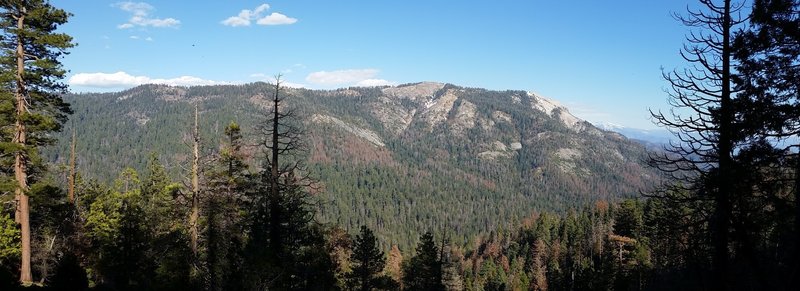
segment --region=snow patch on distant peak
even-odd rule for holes
[[[609,131],[615,131],[620,130],[626,128],[625,126],[619,124],[608,122],[592,122],[592,124],[598,128]]]

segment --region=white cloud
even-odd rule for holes
[[[152,5],[142,2],[121,2],[111,5],[132,14],[131,18],[125,23],[116,26],[121,29],[128,29],[136,26],[151,27],[176,27],[180,24],[179,20],[172,18],[154,18],[150,16],[150,13],[156,9]]]
[[[262,4],[252,10],[246,9],[241,10],[236,16],[229,17],[221,22],[221,24],[234,27],[245,26],[250,26],[251,22],[255,20],[258,25],[276,25],[291,24],[296,23],[298,19],[289,17],[280,13],[274,12],[267,16],[262,17],[262,14],[271,7],[267,4]]]
[[[264,18],[258,19],[257,24],[262,25],[285,25],[292,24],[297,22],[297,18],[286,17],[288,16],[278,13],[274,12]]]
[[[153,79],[146,83],[159,84],[163,84],[177,86],[192,86],[211,85],[230,84],[230,82],[218,81],[202,79],[197,77],[191,76],[180,76],[180,77],[168,79]]]
[[[379,71],[375,69],[348,69],[350,70],[325,71],[321,71],[310,73],[305,80],[310,83],[322,85],[336,85],[351,84],[370,79],[377,75]]]
[[[289,82],[287,81],[282,80],[281,82],[281,86],[283,87],[296,88],[307,88],[308,86],[304,84],[300,83]]]
[[[397,84],[395,82],[391,82],[383,79],[366,79],[356,83],[355,86],[362,87],[386,86],[392,86]]]
[[[267,74],[261,73],[255,73],[248,75],[252,78],[254,78],[258,81],[268,82],[269,83],[274,84],[276,80],[274,76],[268,76]],[[282,78],[281,81],[281,86],[283,87],[296,88],[308,88],[307,84],[298,83],[287,81],[288,80]]]
[[[191,86],[206,85],[229,84],[231,82],[208,80],[192,76],[182,76],[168,79],[156,78],[151,78],[147,76],[134,76],[124,72],[120,71],[115,73],[79,73],[69,78],[68,83],[72,86],[80,86],[100,88],[124,88],[131,87],[143,84],[163,84],[177,86]]]
[[[148,37],[150,36],[144,38],[137,35],[132,35],[128,38],[135,40],[143,40],[151,42],[155,40],[151,37]]]
[[[154,10],[153,6],[147,3],[141,2],[133,2],[129,1],[127,2],[119,2],[113,5],[123,10],[134,13],[136,15],[147,15],[148,11]]]

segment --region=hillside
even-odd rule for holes
[[[645,153],[643,146],[616,133],[601,130],[575,117],[555,101],[524,91],[494,91],[437,83],[426,82],[392,87],[362,87],[332,90],[286,89],[289,106],[298,109],[307,133],[308,169],[321,183],[319,220],[338,224],[351,229],[365,222],[387,241],[407,246],[422,232],[449,230],[454,240],[465,243],[475,234],[517,222],[535,210],[562,210],[596,200],[632,196],[655,180],[654,172],[641,164]],[[266,83],[240,85],[177,87],[146,85],[115,93],[67,95],[75,113],[59,137],[60,143],[45,154],[52,162],[65,163],[69,137],[73,127],[77,130],[79,171],[109,183],[125,166],[142,170],[150,152],[156,151],[177,180],[182,174],[190,150],[185,142],[194,103],[199,105],[206,154],[216,150],[223,127],[233,120],[243,126],[245,138],[254,144],[258,139],[254,127],[269,109],[265,97],[275,89]],[[260,152],[256,149],[250,149],[254,156]]]

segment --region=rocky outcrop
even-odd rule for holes
[[[344,130],[377,146],[384,147],[385,145],[379,135],[372,131],[364,128],[359,127],[349,123],[343,121],[337,118],[326,115],[316,114],[311,117],[311,121],[317,123],[326,123],[334,125]]]

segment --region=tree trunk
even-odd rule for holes
[[[197,224],[199,216],[199,191],[200,193],[199,184],[199,136],[198,113],[197,104],[195,104],[195,120],[193,136],[193,152],[192,175],[191,180],[192,186],[191,207],[191,211],[189,219],[191,243],[190,247],[193,255],[196,257],[198,252],[198,226]]]
[[[731,76],[730,67],[731,49],[730,45],[731,9],[731,0],[725,0],[722,28],[722,67],[719,136],[718,146],[719,166],[716,191],[714,199],[716,207],[714,212],[712,230],[713,245],[714,249],[712,263],[713,268],[715,289],[727,290],[729,250],[729,231],[731,211],[730,195],[733,191],[731,180],[733,161],[731,156],[733,147],[732,140],[732,126],[733,118],[731,108]]]
[[[75,193],[74,193],[76,173],[75,169],[76,165],[76,134],[73,128],[72,143],[71,142],[70,160],[70,166],[69,164],[70,170],[68,180],[68,199],[71,205],[74,205],[75,201]]]
[[[32,282],[31,265],[31,235],[29,214],[30,210],[28,197],[26,193],[28,189],[27,156],[25,152],[27,145],[26,128],[23,122],[23,117],[27,112],[26,87],[24,79],[24,72],[25,68],[24,59],[25,54],[23,40],[20,32],[17,32],[17,45],[16,56],[17,66],[16,77],[17,83],[15,95],[16,107],[15,130],[14,141],[19,148],[15,152],[15,159],[14,166],[15,178],[18,184],[15,190],[15,197],[17,201],[17,207],[15,215],[16,221],[20,224],[21,232],[21,255],[20,282],[24,284],[28,284]],[[24,29],[25,9],[24,7],[21,14],[17,17],[17,27],[20,31]]]
[[[788,286],[796,285],[799,280],[798,275],[800,275],[800,199],[797,198],[800,197],[800,152],[795,158],[796,167],[795,165],[794,190],[794,199],[795,203],[794,216],[794,237],[794,248],[792,268],[790,275],[793,284],[789,284]],[[800,88],[797,93],[800,97]]]
[[[278,161],[279,151],[279,122],[280,118],[279,113],[279,107],[280,103],[279,96],[279,92],[280,80],[278,79],[275,86],[275,93],[273,97],[273,118],[272,122],[271,151],[271,159],[270,196],[269,200],[270,206],[270,222],[269,220],[270,227],[269,231],[270,243],[273,247],[273,251],[275,251],[279,254],[282,248],[280,228],[281,218],[279,203],[279,165]]]

